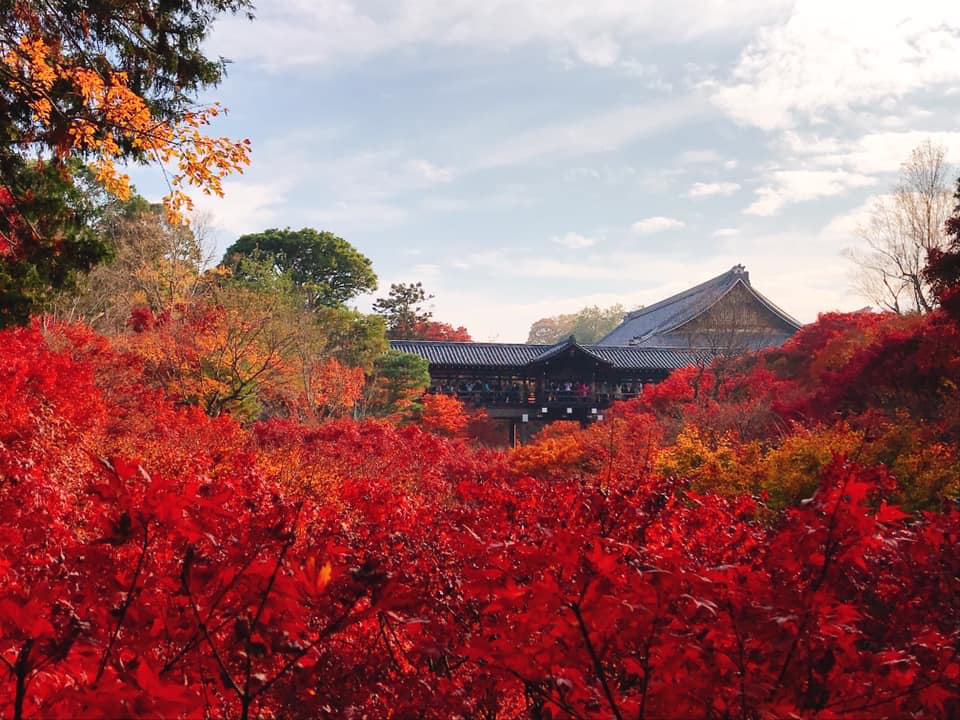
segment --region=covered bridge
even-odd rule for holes
[[[466,403],[486,407],[489,416],[503,420],[512,443],[523,440],[544,423],[560,419],[576,420],[584,424],[603,418],[603,410],[614,401],[636,397],[646,384],[658,382],[676,368],[708,362],[714,357],[780,345],[800,327],[799,323],[754,289],[742,264],[721,275],[645,308],[629,313],[621,324],[596,344],[579,344],[574,336],[554,345],[403,340],[391,341],[392,349],[421,356],[429,362],[431,392],[455,395]]]

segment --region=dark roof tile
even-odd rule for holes
[[[672,336],[668,334],[706,311],[739,284],[746,288],[758,302],[780,318],[784,325],[783,333],[766,333],[747,339],[745,346],[757,349],[783,343],[800,324],[750,286],[749,276],[743,265],[736,265],[728,272],[645,308],[628,314],[623,323],[594,345],[581,345],[572,337],[554,345],[533,345],[514,343],[485,343],[408,340],[391,341],[393,349],[418,355],[428,360],[432,366],[444,366],[452,368],[486,367],[493,369],[521,368],[539,362],[545,362],[574,346],[599,361],[621,370],[668,370],[690,365],[709,358],[713,354],[710,350],[678,346],[689,339]]]
[[[514,367],[524,365],[554,346],[500,343],[485,343],[405,340],[391,341],[392,349],[421,356],[428,360],[431,364],[464,367],[479,365],[493,367]]]
[[[459,367],[487,367],[495,369],[520,368],[533,363],[542,361],[571,346],[570,340],[552,346],[540,345],[403,340],[390,342],[394,350],[418,355],[428,360],[432,366]],[[668,370],[690,365],[709,356],[709,351],[703,350],[655,348],[631,346],[618,347],[612,346],[585,345],[580,347],[586,352],[618,369],[629,370]]]

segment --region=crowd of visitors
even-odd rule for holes
[[[491,380],[479,380],[451,381],[435,383],[429,391],[433,394],[454,395],[464,402],[487,405],[492,404],[520,404],[605,402],[634,398],[642,392],[643,384],[636,381],[611,383],[601,382],[592,387],[587,382],[571,380],[551,381],[539,385],[528,381],[508,383]]]

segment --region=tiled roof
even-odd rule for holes
[[[781,329],[738,338],[744,348],[758,349],[783,343],[800,324],[750,286],[749,276],[743,265],[736,265],[728,272],[650,306],[628,314],[623,323],[594,345],[579,345],[573,336],[555,345],[533,345],[514,343],[486,343],[404,340],[390,342],[393,349],[422,356],[432,365],[454,368],[482,367],[494,369],[521,368],[538,363],[545,363],[573,348],[602,364],[621,370],[668,370],[686,366],[705,360],[715,353],[703,348],[691,348],[689,344],[697,339],[670,333],[709,309],[736,287],[741,286],[760,304],[781,320]]]
[[[707,358],[712,354],[709,350],[674,349],[630,346],[605,346],[595,345],[588,346],[592,353],[609,362],[613,367],[621,369],[674,369],[691,365]]]
[[[568,349],[575,347],[587,355],[600,362],[607,363],[605,359],[597,355],[593,350],[592,346],[586,346],[578,344],[575,338],[572,334],[569,338],[552,346],[548,346],[545,350],[530,362],[534,362],[538,363],[547,361],[561,354]]]
[[[670,340],[663,335],[690,321],[707,310],[739,284],[747,288],[757,301],[776,315],[788,326],[798,329],[801,324],[750,286],[749,275],[741,264],[721,275],[649,306],[628,314],[621,324],[597,343],[602,346],[624,346],[634,344],[645,344],[659,347],[671,345]]]
[[[453,366],[469,366],[512,367],[523,366],[554,346],[517,344],[405,340],[391,341],[392,349],[421,356],[428,360],[431,364]]]
[[[531,364],[547,360],[570,347],[577,347],[589,355],[617,369],[632,370],[659,369],[668,370],[690,365],[709,355],[709,350],[672,349],[628,346],[621,347],[592,345],[581,346],[569,340],[553,345],[540,345],[402,340],[391,342],[391,347],[396,350],[422,356],[433,366],[459,367],[519,368]]]

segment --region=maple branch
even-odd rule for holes
[[[502,669],[523,683],[524,687],[538,696],[545,701],[552,703],[561,709],[576,720],[585,720],[584,716],[579,713],[571,706],[562,700],[559,700],[551,695],[541,690],[536,683],[524,677],[516,671],[508,667],[502,666]]]
[[[737,644],[737,663],[739,678],[739,688],[741,711],[743,717],[747,717],[746,702],[746,666],[745,662],[743,637],[737,624],[736,618],[732,601],[728,600],[726,607],[731,622],[731,626],[735,636]]]
[[[99,683],[106,668],[110,655],[117,640],[128,610],[133,601],[136,587],[144,566],[149,542],[148,523],[145,521],[141,546],[141,552],[129,587],[123,602],[119,608],[117,622],[98,665],[98,669],[92,687],[95,689]]]
[[[573,602],[568,604],[577,619],[580,632],[593,663],[595,672],[600,682],[610,708],[617,720],[622,720],[622,714],[614,698],[606,677],[606,673],[603,669],[601,661],[589,636],[589,633],[580,608],[577,603]]]
[[[645,640],[641,662],[644,672],[641,688],[641,694],[640,705],[638,715],[639,720],[644,720],[648,697],[648,693],[652,671],[650,664],[650,648],[656,634],[657,627],[656,622],[659,617],[659,614],[652,619],[650,633]]]
[[[388,651],[391,660],[395,668],[398,672],[402,670],[402,668],[395,654],[389,639],[386,634],[386,628],[384,618],[382,613],[378,613],[378,619],[380,628],[379,637],[383,638],[384,643]]]
[[[170,194],[173,195],[174,189],[171,183],[168,172],[156,147],[151,149],[158,167],[160,168],[161,174]]]
[[[224,585],[214,598],[208,611],[206,621],[208,623],[222,600],[238,581],[250,566],[259,556],[259,550],[250,556],[233,576],[229,582]],[[193,636],[175,655],[172,659],[168,661],[160,671],[158,675],[162,675],[173,669],[179,662],[195,645],[201,637],[202,632],[198,629]],[[214,633],[235,618],[226,617],[213,628]]]
[[[833,533],[836,527],[837,516],[849,479],[847,475],[838,494],[837,500],[831,513],[826,540],[824,544],[824,562],[818,577],[811,586],[810,596],[815,595],[826,578],[832,560],[839,545],[839,541],[833,539]],[[798,647],[801,638],[805,632],[811,616],[811,611],[810,607],[805,607],[800,625],[795,636],[792,641],[783,664],[776,681],[770,691],[768,698],[772,699],[781,687],[785,679],[787,670]]]
[[[246,653],[245,666],[244,688],[241,700],[241,720],[246,720],[249,716],[249,710],[253,697],[250,691],[250,685],[252,669],[252,636],[265,608],[269,596],[272,591],[277,576],[283,564],[284,559],[288,551],[295,541],[295,535],[296,519],[294,525],[282,546],[275,565],[267,584],[261,596],[260,602],[254,617],[251,622],[244,641]]]
[[[378,614],[382,627],[385,627],[393,638],[394,642],[406,661],[412,666],[416,668],[416,665],[403,647],[403,645],[388,617],[385,613],[379,612]],[[390,647],[388,638],[384,634],[384,638],[388,640],[388,647]]]
[[[900,698],[925,689],[934,685],[941,681],[942,677],[942,671],[941,675],[936,678],[918,686],[914,684],[885,698],[869,702],[856,706],[840,710],[842,714],[856,713],[892,702]],[[825,705],[822,710],[832,706],[846,701],[838,701],[837,703]]]
[[[254,699],[274,685],[277,681],[299,662],[302,658],[324,639],[344,628],[348,623],[346,622],[362,595],[357,595],[346,609],[336,619],[332,621],[306,646],[279,669],[273,676],[253,693],[251,700]]]
[[[181,573],[181,583],[187,596],[192,611],[198,624],[198,628],[209,646],[221,672],[222,678],[241,699],[243,694],[222,659],[199,612],[197,605],[189,586],[189,571],[193,556],[193,545],[187,547]]]
[[[946,670],[946,666],[960,654],[958,650],[954,650],[941,664],[936,676],[922,683],[913,682],[910,686],[881,699],[874,699],[860,705],[839,710],[840,713],[849,713],[858,712],[885,704],[913,693],[924,690],[935,685],[943,680]],[[864,700],[868,697],[864,694],[854,698],[840,699],[824,705],[820,710],[824,710],[858,700]]]
[[[34,639],[27,639],[18,653],[16,662],[13,669],[16,677],[16,689],[15,694],[13,720],[21,720],[23,716],[23,705],[26,694],[27,677],[29,673],[29,656],[33,646]]]

